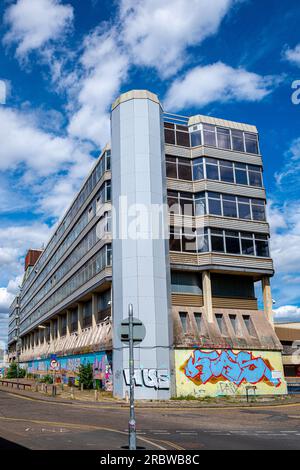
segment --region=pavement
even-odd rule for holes
[[[300,403],[294,403],[259,405],[254,404],[250,407],[222,406],[215,408],[193,408],[178,406],[171,408],[164,406],[152,408],[142,407],[136,409],[138,437],[138,445],[148,450],[192,450],[242,449],[256,450],[261,449],[276,450],[280,449],[291,450],[300,449]],[[0,394],[0,449],[67,450],[120,450],[127,445],[128,409],[112,403],[66,403],[53,399],[43,400],[8,391]]]

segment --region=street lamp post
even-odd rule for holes
[[[133,326],[133,306],[131,303],[129,306],[129,363],[130,385],[130,409],[129,432],[129,450],[136,450],[136,421],[135,417],[134,394],[134,349]]]
[[[17,365],[17,389],[19,389],[19,377],[20,357],[20,317],[19,298],[17,299],[16,314],[16,334],[17,338],[16,345]]]

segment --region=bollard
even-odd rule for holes
[[[56,385],[53,385],[52,388],[52,397],[56,397]]]
[[[129,394],[127,390],[126,389],[125,395],[125,399],[126,403],[129,403]]]
[[[84,386],[82,382],[80,386],[81,392],[85,391],[84,390]]]
[[[95,397],[95,401],[98,401],[99,397],[99,394],[97,389],[95,389],[94,393]]]
[[[71,400],[75,400],[74,389],[75,388],[71,387]]]
[[[39,390],[39,385],[37,381],[35,384],[35,392],[38,392]]]

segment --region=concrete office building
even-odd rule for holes
[[[124,397],[128,384],[128,355],[126,347],[120,341],[118,331],[121,321],[128,316],[128,303],[134,304],[134,316],[143,321],[147,331],[146,338],[135,350],[135,378],[137,398],[167,399],[173,396],[193,395],[198,396],[244,395],[249,387],[255,387],[258,395],[286,394],[281,352],[282,348],[273,326],[270,279],[275,273],[269,251],[269,226],[266,220],[266,198],[257,130],[255,126],[199,115],[188,118],[164,113],[157,96],[147,91],[131,91],[120,96],[112,106],[111,123],[111,143],[103,152],[48,244],[24,282],[20,294],[20,359],[32,373],[46,373],[51,355],[56,354],[60,363],[60,372],[64,379],[75,376],[78,365],[83,362],[93,362],[95,376],[107,390],[113,387],[115,396]],[[14,308],[12,308],[9,344],[11,356],[15,354]],[[265,310],[259,310],[254,288],[255,283],[261,283]]]

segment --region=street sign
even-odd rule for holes
[[[60,370],[59,369],[59,364],[57,360],[56,359],[52,359],[50,363],[50,369],[54,371]]]
[[[133,342],[136,344],[140,343],[145,339],[146,333],[146,329],[144,325],[139,319],[135,318],[133,318]],[[123,320],[119,328],[119,336],[122,342],[128,344],[129,342],[129,318]]]

